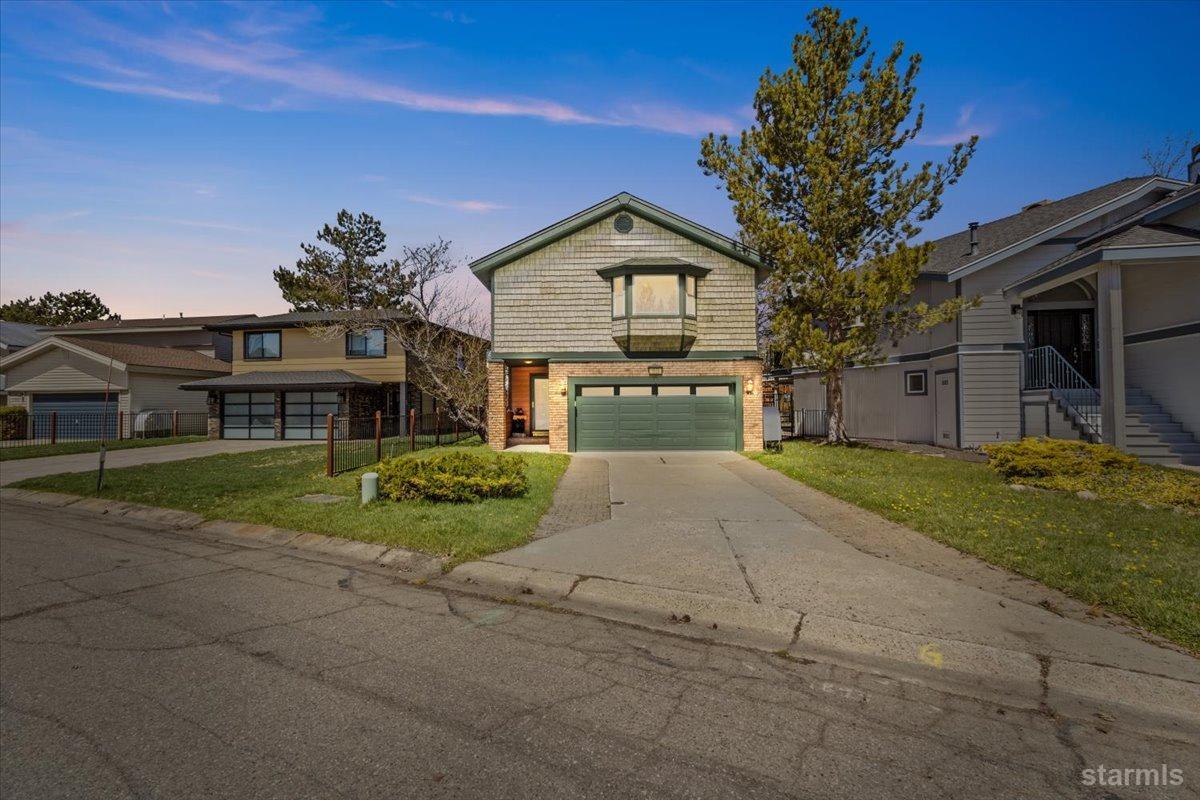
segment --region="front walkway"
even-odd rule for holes
[[[1068,618],[1049,602],[1040,606],[1033,593],[998,589],[1005,581],[1040,586],[955,554],[975,567],[956,571],[937,564],[945,547],[860,509],[829,506],[825,497],[738,455],[727,453],[635,453],[576,456],[576,461],[599,458],[608,464],[612,518],[554,534],[455,571],[477,583],[486,583],[488,572],[569,587],[560,600],[610,602],[628,609],[639,601],[676,609],[716,630],[717,607],[736,607],[796,620],[792,652],[803,656],[805,646],[851,647],[875,654],[890,651],[915,662],[932,652],[914,645],[933,642],[959,646],[960,658],[981,651],[1012,654],[1012,662],[1035,671],[1041,659],[1063,659],[1072,664],[1109,667],[1200,683],[1200,663],[1181,652],[1144,641],[1110,624]],[[809,492],[813,514],[808,514],[803,492]],[[905,536],[915,537],[902,554]]]
[[[174,461],[227,453],[237,453],[286,446],[295,446],[304,442],[284,440],[222,440],[126,449],[107,453],[105,461],[106,469]],[[0,463],[0,485],[7,485],[31,478],[66,473],[93,471],[97,469],[99,453],[85,453],[15,460]]]

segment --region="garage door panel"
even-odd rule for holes
[[[735,449],[737,442],[737,407],[731,385],[695,384],[671,384],[668,393],[659,394],[648,386],[633,387],[613,382],[621,387],[616,395],[576,394],[572,422],[576,450],[652,450]],[[593,394],[598,388],[588,387]]]

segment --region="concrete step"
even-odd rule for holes
[[[1171,423],[1175,421],[1173,419],[1169,414],[1161,412],[1157,412],[1153,413],[1144,413],[1135,415],[1142,421],[1148,423]]]
[[[1157,455],[1138,455],[1139,460],[1144,463],[1167,466],[1175,466],[1181,464],[1191,462],[1184,462],[1180,456],[1171,454],[1163,456]]]
[[[1171,451],[1181,455],[1186,454],[1200,454],[1200,443],[1190,442],[1175,442],[1165,441]]]
[[[1160,405],[1152,402],[1132,403],[1127,402],[1126,407],[1127,414],[1131,414],[1142,415],[1150,413],[1165,413]]]
[[[1167,455],[1174,455],[1169,445],[1165,443],[1153,442],[1144,442],[1136,443],[1127,441],[1126,446],[1127,452],[1140,457],[1144,456]]]

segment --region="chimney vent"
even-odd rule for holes
[[[970,256],[978,255],[978,248],[977,231],[979,224],[978,222],[970,222],[968,226],[969,230]]]
[[[1188,179],[1192,184],[1200,183],[1200,142],[1192,147],[1191,154],[1191,160],[1188,166]]]

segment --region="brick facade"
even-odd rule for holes
[[[762,450],[762,383],[761,364],[757,359],[715,361],[684,360],[676,361],[665,360],[659,361],[644,360],[549,363],[550,424],[550,448],[552,452],[568,453],[569,398],[566,393],[568,379],[574,377],[646,377],[648,368],[651,364],[662,367],[664,377],[741,377],[743,384],[742,404],[743,426],[743,448],[748,451]],[[753,390],[748,394],[745,389],[752,384]],[[492,396],[489,391],[489,405]]]
[[[488,445],[495,450],[504,450],[507,444],[507,416],[508,398],[505,388],[506,365],[499,362],[489,362],[487,367],[488,394],[486,416]]]

